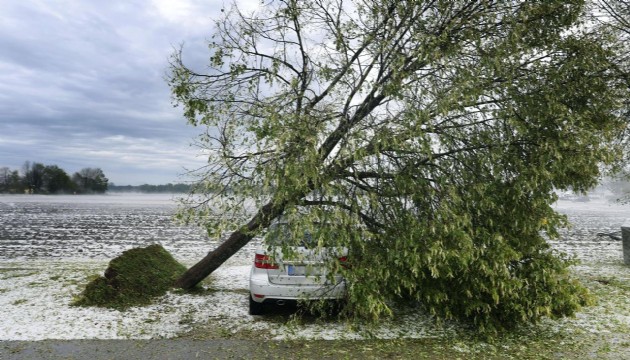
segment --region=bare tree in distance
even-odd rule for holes
[[[84,168],[79,171],[73,174],[72,181],[77,185],[77,189],[79,192],[98,193],[102,193],[106,191],[108,187],[108,180],[103,172],[100,168]]]

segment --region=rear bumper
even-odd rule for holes
[[[250,291],[250,295],[255,302],[261,303],[270,300],[309,300],[332,299],[339,299],[344,297],[346,293],[345,281],[343,280],[333,284],[311,285],[281,285],[270,283],[266,273],[259,273],[252,271],[250,275],[249,287]]]

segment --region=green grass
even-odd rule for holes
[[[32,271],[32,269],[12,268],[0,268],[0,280],[3,280],[27,277],[39,274],[38,273],[37,271]]]

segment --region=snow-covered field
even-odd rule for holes
[[[248,245],[226,263],[204,283],[211,290],[201,295],[169,294],[150,306],[122,311],[69,306],[73,297],[80,292],[90,276],[101,275],[110,260],[129,248],[156,243],[163,245],[182,263],[191,265],[218,244],[200,229],[176,225],[172,219],[176,206],[172,195],[111,194],[96,196],[64,196],[0,195],[0,340],[156,338],[175,337],[193,331],[205,331],[207,336],[224,336],[232,334],[245,334],[270,338],[360,338],[366,336],[364,332],[348,329],[346,324],[313,322],[296,326],[274,317],[252,317],[247,314],[247,278],[255,244]],[[630,285],[630,267],[622,265],[622,247],[620,241],[597,236],[597,232],[618,232],[622,224],[630,219],[630,207],[598,201],[582,202],[560,201],[556,206],[559,211],[568,215],[574,226],[563,233],[562,240],[553,242],[554,247],[578,257],[583,263],[574,269],[582,279],[611,279]],[[405,337],[414,338],[439,336],[452,331],[449,326],[437,327],[427,316],[403,315],[370,331],[370,335],[379,338]],[[597,315],[598,308],[594,307],[574,319],[564,320],[587,331],[609,331],[602,324],[610,321],[630,325],[630,314],[626,305],[621,313]]]

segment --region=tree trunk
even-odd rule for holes
[[[272,220],[281,214],[286,206],[286,202],[275,205],[271,202],[263,206],[247,225],[233,232],[226,241],[214,250],[208,253],[204,258],[189,269],[175,282],[175,287],[186,289],[191,289],[209,275],[251,240],[257,231],[262,228],[268,227]]]

